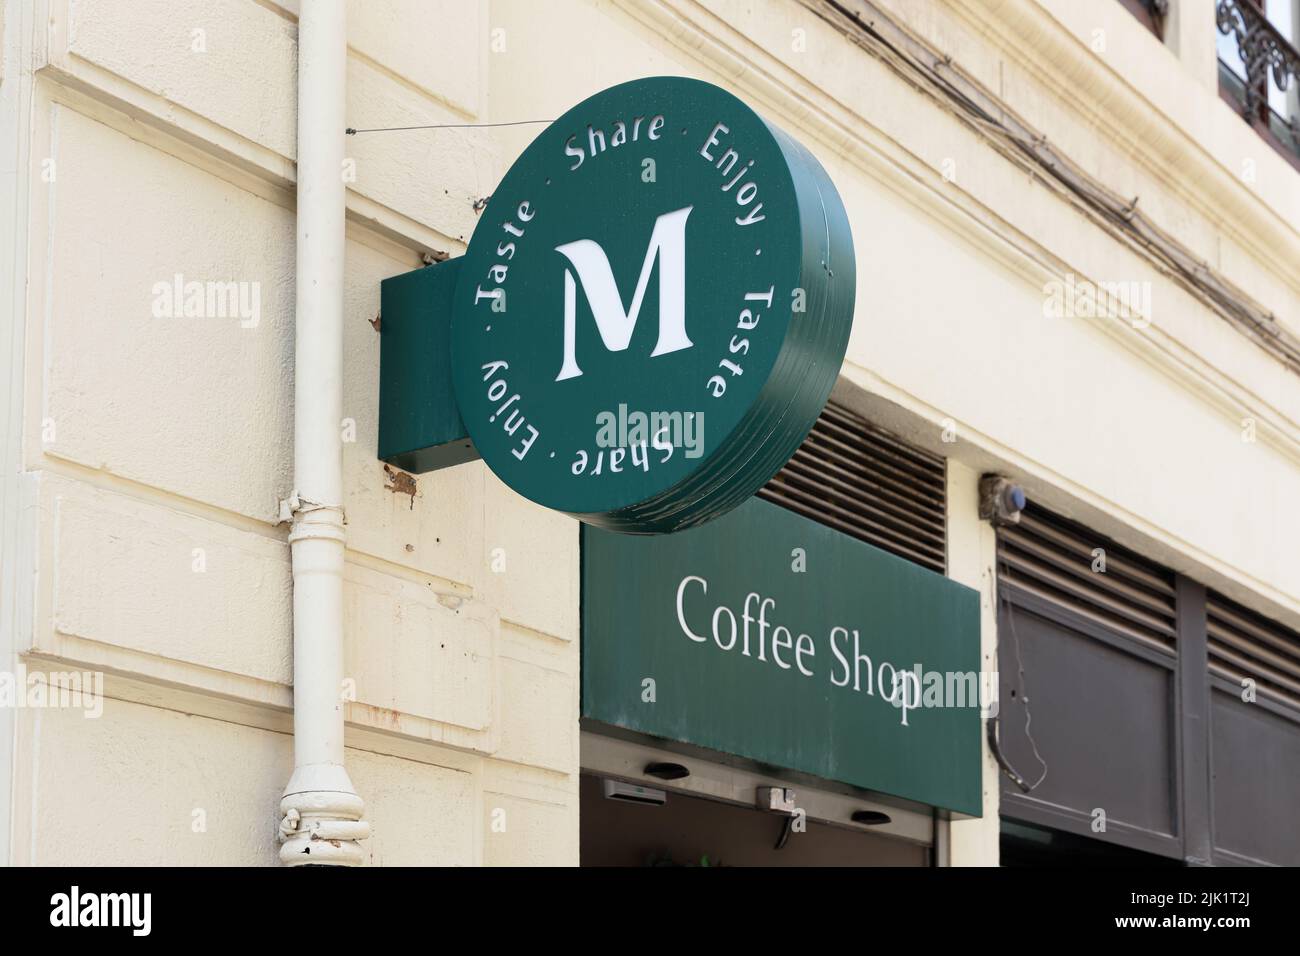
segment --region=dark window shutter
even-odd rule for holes
[[[946,484],[944,460],[912,446],[842,406],[829,402],[790,462],[757,494],[762,498],[942,574],[946,568]]]
[[[1214,592],[1207,593],[1207,647],[1210,671],[1237,684],[1247,677],[1255,680],[1258,689],[1300,710],[1300,634],[1245,608]]]
[[[1175,640],[1175,574],[1076,524],[1031,504],[1023,513],[1019,524],[998,529],[999,581],[1061,607],[1148,646],[1173,652]],[[1097,548],[1104,550],[1105,572],[1093,571]]]

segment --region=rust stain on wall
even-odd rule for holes
[[[413,509],[414,499],[418,492],[417,482],[413,475],[393,468],[385,463],[384,468],[387,489],[394,494],[405,494],[410,496],[410,508]]]

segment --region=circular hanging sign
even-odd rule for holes
[[[765,484],[792,455],[822,410],[839,372],[850,329],[855,295],[855,261],[847,215],[830,179],[812,154],[728,92],[698,80],[663,76],[630,82],[598,93],[562,115],[531,143],[494,191],[461,264],[451,324],[453,377],[460,414],[479,454],[499,478],[526,498],[599,526],[634,533],[669,532],[700,524],[738,505]]]

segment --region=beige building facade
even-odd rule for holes
[[[1300,627],[1300,367],[1287,350],[1300,334],[1300,171],[1223,98],[1212,0],[1171,0],[1159,37],[1119,0],[562,0],[358,0],[347,5],[347,125],[355,128],[453,126],[347,137],[342,448],[347,545],[343,612],[347,767],[374,833],[361,843],[367,865],[578,865],[583,770],[609,771],[632,756],[581,730],[579,523],[513,494],[479,462],[410,477],[377,460],[381,280],[463,252],[485,199],[539,127],[484,125],[551,119],[598,90],[640,76],[685,75],[723,86],[801,140],[830,172],[850,214],[858,260],[856,319],[834,401],[946,464],[946,575],[981,593],[983,667],[999,670],[998,533],[979,511],[979,477],[1009,475],[1037,503],[1293,632]],[[289,539],[280,504],[293,492],[297,1],[5,0],[0,95],[4,489],[0,526],[0,669],[16,675],[80,672],[102,681],[102,712],[18,702],[0,709],[0,858],[14,864],[276,864],[280,796],[293,769],[293,610]],[[997,865],[1002,773],[984,741],[984,816],[923,825],[903,814],[881,833],[941,864]],[[699,794],[742,803],[763,775],[723,765],[694,775]]]

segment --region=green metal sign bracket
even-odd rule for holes
[[[458,257],[384,280],[381,284],[380,342],[381,358],[378,458],[411,473],[426,473],[480,458],[464,425],[455,398],[451,366],[450,327],[454,295],[462,259]]]

